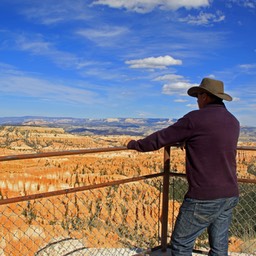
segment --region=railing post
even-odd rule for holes
[[[169,198],[169,187],[170,167],[170,146],[166,146],[164,149],[164,168],[163,183],[163,187],[162,206],[162,221],[161,240],[161,247],[162,251],[166,251],[167,249],[167,245],[168,225],[168,218]]]

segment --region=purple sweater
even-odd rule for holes
[[[236,150],[240,128],[239,123],[235,117],[227,110],[224,104],[210,104],[203,108],[190,112],[170,126],[154,133],[141,140],[133,140],[128,143],[127,147],[138,151],[145,152],[157,150],[165,146],[174,144],[178,142],[186,142],[186,174],[189,186],[186,197],[195,199],[208,200],[238,196],[238,190],[236,170]]]

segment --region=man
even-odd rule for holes
[[[157,150],[167,145],[171,145],[180,142],[184,142],[186,151],[186,175],[189,186],[177,218],[171,240],[170,249],[173,256],[181,255],[186,256],[191,255],[196,238],[207,228],[210,248],[209,255],[217,255],[221,256],[228,255],[228,230],[231,222],[232,210],[237,204],[239,196],[236,172],[236,149],[240,130],[239,123],[235,117],[226,109],[223,100],[231,101],[232,97],[224,92],[224,86],[223,82],[209,78],[204,78],[199,86],[191,87],[187,93],[193,97],[197,97],[199,110],[191,111],[172,125],[164,129],[158,131],[142,139],[136,141],[132,140],[128,143],[127,148],[143,152]]]

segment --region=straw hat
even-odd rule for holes
[[[222,81],[217,80],[209,78],[204,78],[199,86],[192,87],[187,91],[188,95],[192,96],[193,97],[197,97],[198,93],[209,93],[214,95],[219,98],[224,99],[222,100],[232,101],[232,97],[224,92],[224,85]]]

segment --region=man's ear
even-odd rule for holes
[[[203,101],[207,103],[210,101],[210,97],[205,93],[203,95]]]

